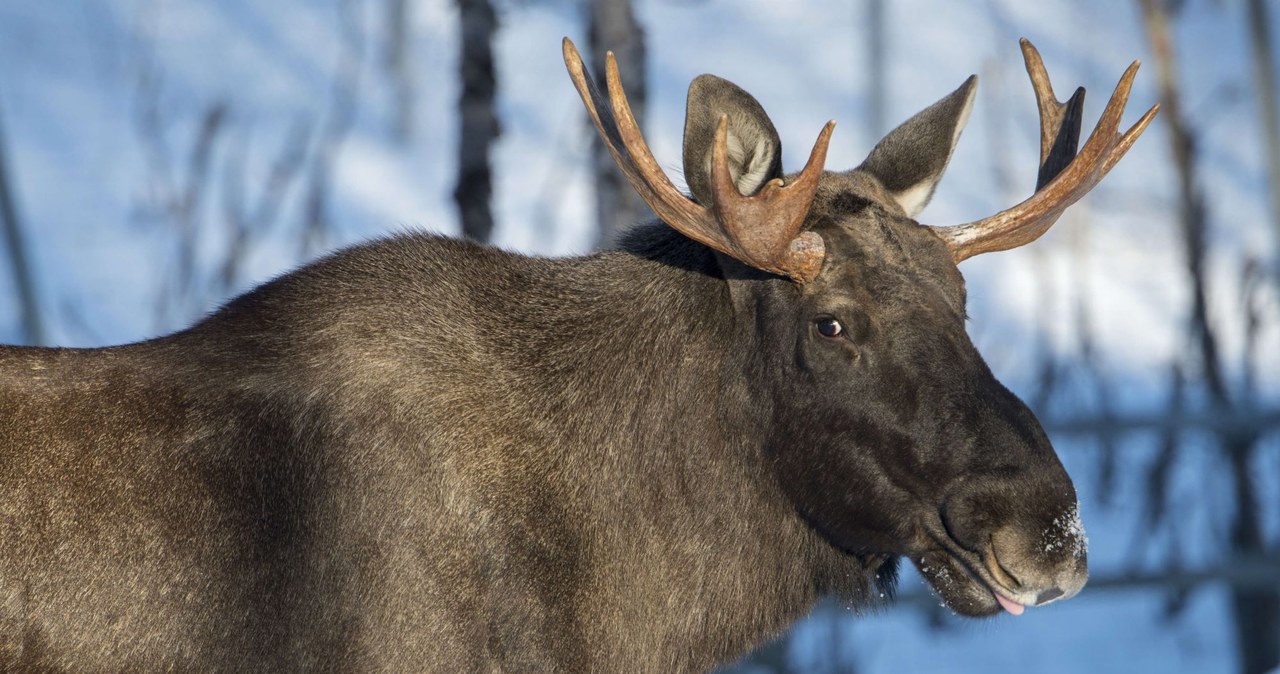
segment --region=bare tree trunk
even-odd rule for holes
[[[411,19],[410,0],[387,0],[386,11],[386,39],[383,56],[385,68],[394,88],[395,104],[394,120],[392,130],[394,139],[401,143],[409,142],[413,133],[413,122],[415,114],[415,78],[412,71],[411,62],[407,56],[409,41],[409,30]]]
[[[1237,628],[1237,641],[1242,674],[1260,674],[1273,671],[1280,663],[1280,582],[1267,589],[1234,587],[1231,592],[1233,613]],[[1233,551],[1240,556],[1265,553],[1267,546],[1262,528],[1258,495],[1252,471],[1252,461],[1259,438],[1257,434],[1237,433],[1224,438],[1224,448],[1230,461],[1236,494],[1236,506],[1229,534]]]
[[[1188,277],[1192,284],[1192,327],[1195,332],[1201,368],[1200,373],[1208,385],[1214,400],[1227,400],[1227,390],[1219,365],[1217,340],[1208,317],[1204,268],[1207,222],[1206,205],[1195,176],[1195,146],[1193,136],[1182,111],[1171,35],[1168,26],[1168,18],[1159,0],[1141,0],[1149,38],[1156,61],[1162,106],[1161,115],[1170,133],[1170,145],[1179,181],[1179,220],[1186,258]]]
[[[4,241],[12,263],[14,283],[18,293],[21,315],[21,341],[26,344],[37,345],[44,343],[45,334],[39,311],[35,279],[29,264],[22,228],[18,217],[12,179],[7,171],[6,152],[3,127],[0,127],[0,225],[4,232]]]
[[[460,132],[458,179],[453,196],[458,207],[463,236],[482,242],[490,240],[494,224],[491,204],[492,192],[492,174],[490,162],[490,151],[501,132],[495,107],[496,81],[493,48],[493,41],[497,28],[497,16],[490,0],[457,0],[461,31],[461,50],[459,66],[462,90],[459,102]]]
[[[1255,85],[1258,98],[1258,111],[1263,133],[1266,158],[1269,173],[1268,188],[1270,195],[1271,217],[1276,246],[1276,264],[1280,266],[1280,115],[1277,111],[1276,75],[1272,57],[1272,46],[1267,8],[1262,0],[1247,0],[1247,23],[1251,38]]]
[[[588,40],[593,69],[603,79],[605,51],[612,50],[616,55],[621,77],[638,124],[644,125],[647,94],[645,44],[645,34],[637,20],[630,0],[588,0]],[[597,247],[607,243],[630,226],[651,217],[648,208],[617,169],[608,151],[596,134],[592,134],[598,232]]]
[[[1204,198],[1195,178],[1195,145],[1191,130],[1181,110],[1172,38],[1167,15],[1160,0],[1139,0],[1156,62],[1165,123],[1170,131],[1170,140],[1180,185],[1179,210],[1187,267],[1193,290],[1191,325],[1200,366],[1215,412],[1226,414],[1250,407],[1254,401],[1237,402],[1232,399],[1223,375],[1222,358],[1207,312],[1204,266],[1208,219]],[[1236,624],[1241,670],[1245,674],[1259,674],[1273,670],[1280,661],[1280,588],[1268,590],[1232,588],[1232,609]],[[1231,552],[1242,557],[1266,552],[1259,510],[1257,487],[1252,474],[1252,464],[1260,436],[1258,432],[1224,429],[1217,437],[1229,466],[1235,490],[1235,510],[1229,533]]]
[[[867,9],[867,42],[870,77],[868,96],[868,140],[874,142],[890,130],[886,126],[888,86],[887,81],[887,60],[886,33],[888,29],[886,0],[868,0]]]

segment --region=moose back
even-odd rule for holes
[[[861,605],[892,591],[900,558],[915,565],[946,604],[965,616],[1011,613],[1078,593],[1088,574],[1074,488],[1032,412],[994,378],[965,333],[965,289],[956,264],[969,256],[1028,243],[1101,179],[1150,121],[1154,108],[1124,135],[1117,129],[1136,67],[1127,71],[1092,136],[1077,152],[1083,90],[1059,104],[1034,48],[1022,45],[1041,110],[1042,156],[1036,195],[995,216],[957,227],[930,227],[914,220],[933,192],[975,99],[975,78],[887,135],[857,169],[824,171],[829,123],[800,174],[783,174],[778,133],[756,100],[729,82],[705,74],[690,85],[683,157],[691,197],[671,186],[638,134],[610,56],[602,95],[567,39],[563,48],[571,77],[621,170],[661,219],[629,233],[615,249],[579,258],[537,259],[433,235],[398,236],[343,251],[244,294],[185,332],[102,350],[0,347],[0,671],[531,671],[705,671],[777,635],[825,594]]]

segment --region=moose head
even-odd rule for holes
[[[961,226],[935,227],[914,220],[935,191],[975,100],[976,76],[887,135],[859,167],[841,173],[823,170],[834,121],[823,128],[803,170],[790,176],[782,172],[780,139],[760,103],[736,85],[711,75],[699,76],[689,90],[682,165],[692,197],[685,196],[667,179],[642,137],[628,104],[612,54],[607,55],[604,96],[589,77],[572,42],[564,40],[564,56],[572,79],[617,166],[658,216],[672,228],[715,251],[739,329],[757,347],[742,356],[742,374],[751,386],[751,408],[765,419],[767,460],[779,486],[806,521],[836,548],[873,560],[910,559],[950,608],[969,616],[1011,612],[1076,595],[1087,579],[1086,545],[1074,487],[1032,411],[995,378],[965,332],[965,286],[956,264],[974,255],[1022,246],[1038,238],[1113,167],[1157,114],[1155,105],[1123,135],[1117,131],[1138,65],[1128,67],[1088,140],[1078,147],[1084,89],[1059,103],[1037,50],[1025,39],[1022,48],[1041,114],[1041,158],[1036,193],[1025,201],[996,215]]]

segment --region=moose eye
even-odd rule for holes
[[[833,318],[828,317],[818,319],[815,323],[816,329],[819,334],[825,338],[832,339],[840,337],[844,334],[845,330],[843,325],[837,320]]]

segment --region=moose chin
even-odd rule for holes
[[[691,195],[676,190],[648,149],[628,105],[611,55],[601,93],[569,40],[562,45],[571,79],[617,165],[659,218],[626,234],[616,248],[576,258],[541,259],[432,235],[403,235],[344,250],[256,288],[185,331],[146,342],[98,349],[0,347],[0,671],[683,672],[707,670],[765,642],[829,594],[859,606],[892,591],[901,558],[915,565],[947,606],[966,616],[1016,613],[1079,593],[1087,578],[1086,548],[1074,487],[1033,413],[995,378],[965,332],[965,285],[956,265],[968,257],[1028,244],[1103,178],[1154,117],[1154,107],[1124,134],[1117,131],[1137,66],[1126,71],[1088,141],[1079,146],[1083,88],[1060,104],[1033,46],[1021,44],[1040,109],[1042,139],[1037,191],[1023,203],[975,223],[937,228],[916,221],[942,175],[975,100],[975,77],[881,139],[861,165],[845,172],[823,169],[833,123],[827,123],[800,173],[783,173],[779,135],[758,101],[730,82],[705,74],[690,85],[682,162]]]

